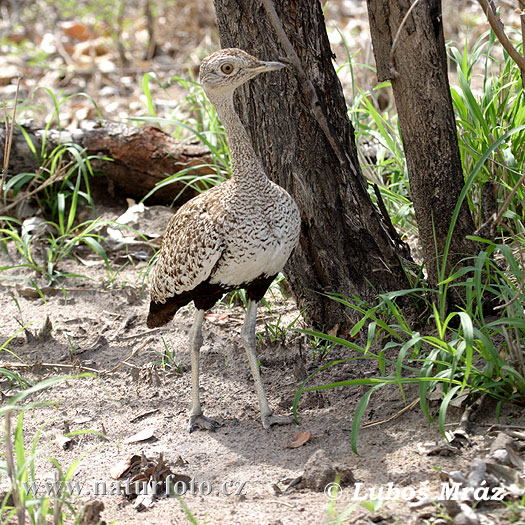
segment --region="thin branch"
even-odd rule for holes
[[[4,207],[0,210],[0,213],[4,213],[10,209],[14,207],[20,202],[30,197],[39,192],[51,184],[55,182],[63,180],[67,176],[67,172],[68,168],[72,166],[76,161],[72,160],[61,169],[57,171],[36,188],[27,193],[25,193],[19,196],[12,202],[8,205]],[[80,151],[80,155],[86,152],[86,147]]]
[[[518,0],[518,6],[520,14],[521,30],[521,51],[523,54],[524,59],[525,57],[525,0]],[[525,70],[521,69],[521,82],[525,88]]]
[[[80,362],[70,364],[56,363],[43,363],[39,362],[31,363],[13,363],[0,361],[0,367],[8,369],[31,369],[37,367],[67,369],[78,370],[95,374],[101,376],[111,374],[113,373],[124,365],[134,366],[127,362],[134,357],[139,352],[145,348],[151,341],[149,337],[145,342],[130,353],[124,360],[119,362],[117,365],[110,369],[99,370],[81,365]]]
[[[395,77],[399,76],[399,74],[395,68],[394,63],[394,52],[396,47],[402,30],[405,25],[408,18],[413,10],[418,4],[419,0],[415,0],[407,11],[400,24],[397,31],[392,44],[389,57],[390,63],[390,70],[391,74]]]
[[[503,28],[503,25],[494,9],[489,4],[489,0],[478,0],[478,2],[481,6],[486,16],[493,31],[501,44],[520,69],[523,82],[525,78],[525,57],[520,54],[512,44],[508,38]],[[523,14],[522,16],[522,25],[523,23]]]
[[[3,197],[5,180],[7,176],[13,136],[14,128],[16,120],[16,113],[18,101],[20,85],[20,78],[18,78],[14,102],[11,124],[9,124],[9,119],[5,102],[3,103],[4,108],[5,118],[6,132],[3,163],[2,176],[0,186],[0,197]]]
[[[518,182],[508,195],[499,212],[497,216],[494,220],[494,226],[497,226],[501,220],[505,212],[509,206],[511,201],[515,194],[518,190],[525,180],[525,172],[521,177]]]
[[[288,60],[294,68],[297,74],[299,80],[310,102],[311,109],[315,118],[320,126],[333,149],[340,163],[344,168],[348,169],[356,176],[355,170],[351,162],[331,127],[326,116],[323,111],[315,88],[313,84],[307,76],[302,66],[300,59],[288,38],[273,4],[272,0],[261,0],[266,10],[271,23],[277,34],[278,38],[286,53]]]
[[[340,140],[335,130],[329,121],[312,82],[307,76],[302,66],[301,61],[289,39],[283,27],[272,0],[261,0],[271,24],[275,31],[278,39],[285,51],[288,63],[292,65],[296,73],[299,82],[310,104],[310,108],[316,121],[330,144],[342,168],[352,174],[356,183],[356,190],[360,192],[362,199],[369,199],[368,193],[364,177],[358,173],[347,152]],[[388,226],[389,218],[383,217],[381,212],[374,208],[380,219],[380,231],[376,230],[377,238],[388,238],[388,242],[382,242],[383,250],[388,250],[387,257],[398,258],[394,245],[399,248],[404,246],[396,231],[393,234]],[[382,200],[381,194],[377,200]]]
[[[419,398],[415,399],[392,416],[386,419],[369,423],[363,424],[361,428],[364,429],[382,425],[390,422],[398,418],[402,415],[416,406],[419,402]]]

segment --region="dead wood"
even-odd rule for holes
[[[68,130],[62,131],[24,128],[38,155],[33,153],[21,129],[15,128],[9,164],[9,175],[25,172],[32,173],[37,171],[43,163],[40,157],[43,141],[47,152],[51,151],[60,144],[73,143],[80,145],[88,155],[100,155],[113,160],[93,159],[91,163],[95,171],[104,176],[95,178],[97,188],[106,192],[109,197],[129,197],[140,200],[160,182],[167,177],[190,167],[194,167],[191,174],[198,176],[214,173],[210,151],[204,146],[181,141],[154,127],[130,127],[123,124],[107,122],[100,126],[94,123],[82,129]],[[146,201],[150,204],[170,204],[185,187],[184,181],[173,183],[161,188]],[[196,191],[188,186],[181,197],[182,202],[194,196]],[[0,131],[0,158],[2,158],[5,129]]]

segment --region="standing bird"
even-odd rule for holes
[[[234,108],[233,93],[236,88],[263,72],[278,70],[285,66],[281,63],[262,61],[239,49],[222,49],[204,59],[200,67],[199,80],[209,100],[213,104],[226,132],[230,148],[232,175],[228,180],[185,203],[173,217],[168,225],[151,281],[151,299],[147,325],[151,328],[167,324],[179,308],[193,301],[196,308],[195,318],[189,333],[192,375],[192,403],[190,415],[190,432],[198,428],[214,431],[217,423],[203,415],[199,395],[199,351],[202,344],[202,325],[205,311],[209,309],[227,292],[238,289],[246,289],[248,301],[245,319],[241,332],[257,394],[264,428],[293,422],[292,417],[274,416],[270,410],[261,379],[255,347],[255,332],[257,305],[275,277],[284,266],[298,241],[300,230],[300,214],[296,203],[284,189],[269,180],[252,146],[246,131]]]

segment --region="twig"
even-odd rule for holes
[[[520,12],[520,20],[522,39],[522,53],[525,59],[525,0],[518,0],[518,4]],[[525,88],[525,70],[521,70],[522,79],[522,83]]]
[[[418,4],[419,0],[415,0],[407,11],[400,24],[398,28],[391,47],[389,59],[390,61],[390,71],[394,78],[400,75],[395,68],[394,63],[394,52],[396,47],[402,30],[405,25],[408,18],[413,10]]]
[[[273,4],[272,0],[262,0],[262,3],[266,10],[271,23],[276,33],[281,44],[286,52],[287,58],[296,71],[299,80],[310,102],[311,109],[315,118],[333,149],[341,165],[345,168],[349,169],[351,173],[357,177],[354,167],[336,135],[332,129],[330,124],[322,109],[316,90],[313,84],[307,76],[302,66],[300,59],[287,36]]]
[[[76,363],[74,364],[52,363],[44,363],[36,362],[31,364],[27,363],[12,363],[0,362],[1,367],[8,369],[19,369],[24,368],[26,369],[42,367],[49,368],[74,369],[79,369],[79,370],[97,374],[101,374],[101,371],[80,365]]]
[[[63,180],[67,175],[67,169],[71,166],[77,161],[72,160],[60,170],[56,172],[47,179],[40,185],[34,189],[27,193],[22,194],[9,204],[0,210],[0,213],[4,213],[10,209],[14,207],[20,202],[32,196],[40,191],[44,189],[51,184]],[[80,156],[86,151],[86,147],[80,151]]]
[[[494,221],[494,226],[498,225],[501,220],[511,201],[513,197],[525,180],[525,172],[521,176],[518,182],[508,195],[499,212],[497,216]]]
[[[5,102],[3,103],[5,118],[6,132],[3,163],[2,176],[0,186],[0,197],[2,197],[4,193],[4,185],[7,175],[13,137],[14,128],[16,120],[16,113],[18,101],[20,84],[20,78],[18,78],[14,102],[12,120],[10,125],[9,123],[9,119]]]
[[[488,427],[487,433],[495,431],[508,430],[512,430],[525,431],[525,426],[521,425],[516,425],[496,424],[484,423],[480,423],[479,426],[484,427]]]
[[[363,424],[361,428],[364,429],[382,425],[390,422],[396,419],[411,409],[416,406],[419,401],[419,398],[416,398],[410,403],[398,412],[389,418],[379,421]]]
[[[114,367],[108,370],[99,370],[84,366],[77,363],[73,364],[51,363],[39,363],[39,362],[31,364],[25,363],[10,363],[0,362],[0,367],[8,369],[32,368],[41,367],[51,368],[72,369],[77,369],[81,371],[84,371],[99,375],[107,375],[113,373],[122,366],[128,364],[127,362],[132,358],[148,344],[151,341],[148,339],[139,347],[132,351],[126,359],[120,362]]]
[[[116,340],[121,341],[125,341],[152,335],[158,332],[163,330],[163,328],[157,328],[144,332],[138,333],[134,335],[124,336],[124,337],[117,335],[116,336],[112,338],[112,341]]]
[[[148,416],[153,414],[157,414],[159,412],[158,408],[155,408],[155,409],[144,412],[134,417],[130,420],[129,421],[130,423],[134,423]]]
[[[488,0],[478,0],[478,2],[481,6],[486,16],[493,31],[501,44],[520,69],[522,77],[522,82],[525,88],[525,57],[520,54],[509,40],[504,30],[500,19],[495,11],[493,6],[491,7]],[[522,14],[522,30],[524,26],[523,15]],[[520,6],[524,3],[520,0]]]
[[[105,375],[110,374],[114,372],[124,365],[131,359],[140,351],[145,348],[146,345],[149,344],[150,340],[148,339],[139,347],[131,352],[131,354],[124,360],[118,363],[116,366],[109,370],[107,370],[100,372],[100,375]]]
[[[55,42],[56,50],[64,60],[66,64],[69,68],[74,68],[75,64],[74,60],[72,58],[65,48],[62,42],[62,37],[61,39],[62,33],[56,27],[53,35]],[[73,76],[70,72],[68,76]]]

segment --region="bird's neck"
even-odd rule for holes
[[[258,183],[267,184],[269,180],[266,175],[261,162],[254,150],[247,132],[235,110],[233,99],[233,93],[226,93],[224,94],[216,95],[212,101],[221,122],[224,127],[229,143],[232,174],[232,180],[240,184],[246,184],[255,185]]]

